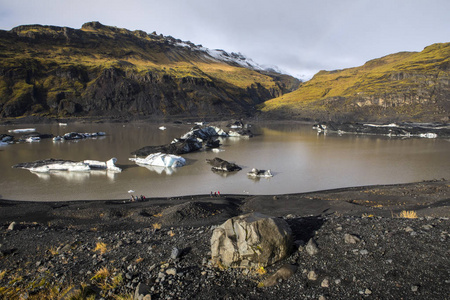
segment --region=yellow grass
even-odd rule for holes
[[[102,267],[104,268],[99,269],[94,275],[91,279],[92,280],[103,280],[110,276],[110,272],[107,267]]]
[[[92,251],[96,252],[100,252],[100,254],[102,254],[106,253],[108,249],[107,248],[107,244],[102,242],[97,242],[95,249]]]
[[[136,259],[136,263],[139,263],[143,261],[145,259],[141,257],[140,257]]]
[[[56,248],[52,246],[49,250],[48,250],[50,254],[54,256],[54,255],[58,255],[59,253],[57,249],[58,248]]]
[[[417,213],[414,211],[402,211],[399,215],[400,218],[404,218],[413,219],[418,218]]]
[[[152,224],[152,226],[154,230],[158,230],[161,229],[161,224],[159,223],[156,223]]]
[[[7,270],[4,270],[0,272],[0,280],[4,280],[3,279],[5,276],[7,272]]]

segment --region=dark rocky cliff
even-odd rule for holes
[[[0,31],[0,118],[34,115],[54,117],[85,116],[102,116],[121,117],[158,116],[162,117],[175,116],[209,117],[214,116],[247,115],[253,113],[255,105],[298,88],[299,81],[289,76],[258,69],[251,66],[243,67],[241,62],[214,57],[203,47],[160,35],[105,26],[97,22],[89,22],[79,29],[52,26],[30,25],[16,27],[10,31]]]

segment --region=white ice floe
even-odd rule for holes
[[[137,163],[135,164],[147,166],[168,167],[181,167],[185,165],[186,163],[185,159],[182,157],[170,154],[160,153],[161,152],[157,153],[151,154],[144,158],[130,158],[128,159]]]
[[[389,124],[385,125],[387,124],[364,124],[364,126],[375,127],[390,127],[394,128],[395,127],[399,127],[396,123],[393,123]]]
[[[36,173],[45,173],[61,171],[74,172],[89,172],[93,170],[104,170],[116,172],[120,172],[122,171],[119,167],[115,166],[116,158],[112,158],[105,162],[98,161],[94,160],[85,160],[81,162],[75,162],[67,161],[55,163],[51,163],[36,167],[22,167]]]
[[[436,138],[439,136],[435,133],[422,133],[424,134],[419,134],[420,137],[427,138]]]
[[[67,123],[59,123],[59,126],[67,126]]]
[[[27,142],[31,142],[29,143],[34,142],[38,142],[42,139],[39,137],[30,137],[24,140]]]
[[[162,130],[166,130],[166,127],[164,126],[160,126],[159,129]]]
[[[26,133],[35,132],[36,130],[36,128],[26,128],[24,129],[16,129],[8,130],[8,132],[13,133]]]
[[[90,169],[94,169],[105,170],[105,169],[110,171],[121,172],[121,169],[115,165],[115,164],[117,160],[116,158],[111,158],[111,159],[105,162],[101,161],[91,160],[84,160],[83,163],[88,165]]]
[[[90,166],[81,162],[68,162],[66,163],[59,163],[44,165],[44,166],[28,168],[31,172],[42,173],[48,173],[52,171],[59,171],[80,172],[85,172],[90,171]]]

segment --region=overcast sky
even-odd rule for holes
[[[19,25],[32,24],[53,25],[80,28],[83,23],[90,21],[98,21],[104,24],[132,30],[140,29],[149,33],[154,31],[213,49],[222,49],[229,52],[240,52],[262,65],[273,65],[301,79],[308,79],[320,70],[332,70],[358,66],[371,59],[402,51],[421,51],[425,46],[439,42],[450,42],[450,0],[261,0],[83,0],[0,0],[0,29],[7,30]]]

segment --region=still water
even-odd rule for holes
[[[18,200],[55,201],[95,199],[122,199],[129,198],[128,190],[135,190],[134,194],[149,197],[207,194],[214,192],[240,194],[271,194],[295,193],[354,186],[400,183],[446,178],[450,178],[450,141],[441,139],[424,139],[414,138],[406,139],[377,136],[343,135],[318,135],[309,125],[293,124],[254,125],[251,129],[256,135],[252,138],[222,138],[222,152],[202,151],[183,155],[188,164],[172,172],[150,170],[136,165],[127,159],[132,158],[131,152],[144,146],[166,144],[190,130],[190,125],[166,124],[167,130],[162,131],[157,128],[163,125],[136,123],[132,124],[71,124],[67,126],[49,125],[34,125],[38,132],[62,135],[67,132],[94,132],[103,131],[107,133],[106,137],[74,141],[54,142],[50,139],[32,143],[19,143],[0,147],[0,198]],[[46,174],[33,174],[27,170],[10,168],[14,164],[49,158],[54,158],[81,161],[87,159],[105,161],[113,157],[118,158],[117,165],[124,170],[120,173],[101,171],[86,173],[76,172],[62,172]],[[212,172],[205,159],[218,157],[237,164],[243,168],[240,172],[224,175]],[[273,178],[254,180],[245,175],[253,168],[272,170]],[[31,126],[0,126],[0,133],[7,133],[9,129],[26,128]]]

